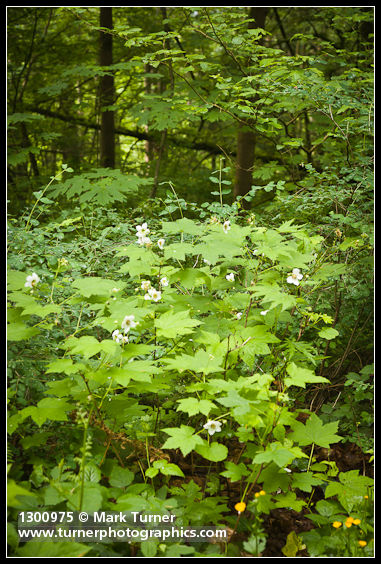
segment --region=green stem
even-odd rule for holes
[[[91,409],[88,416],[85,420],[84,425],[84,430],[82,448],[81,472],[81,485],[80,494],[79,511],[82,510],[84,494],[85,476],[86,454],[86,449],[88,430],[89,423],[91,416],[93,408]]]
[[[312,458],[314,450],[315,443],[312,443],[311,451],[310,454],[308,463],[307,472],[309,471],[312,460]]]
[[[65,172],[65,170],[61,170],[56,176],[54,176],[45,188],[37,199],[29,215],[25,229],[25,231],[29,231],[28,227],[32,216],[35,209],[38,203],[41,199],[47,190],[53,182],[55,180],[61,175]]]

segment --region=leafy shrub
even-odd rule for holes
[[[304,226],[289,221],[267,228],[246,220],[233,205],[228,216],[210,216],[202,221],[185,217],[176,220],[124,221],[110,213],[120,223],[106,226],[107,218],[91,226],[91,240],[85,222],[70,218],[43,227],[12,226],[12,233],[18,243],[13,250],[8,278],[10,308],[8,334],[10,342],[10,416],[8,426],[12,459],[8,492],[12,522],[19,510],[42,508],[93,512],[97,510],[174,512],[180,525],[222,525],[247,536],[242,545],[233,536],[222,552],[233,557],[242,550],[257,557],[267,546],[263,518],[280,508],[309,513],[319,528],[302,535],[310,556],[323,555],[357,555],[360,548],[327,541],[331,523],[344,514],[364,520],[360,496],[368,495],[372,480],[361,476],[340,474],[338,483],[330,472],[331,465],[316,462],[315,452],[340,442],[339,418],[322,409],[322,417],[298,407],[307,391],[329,389],[329,380],[317,372],[328,343],[340,337],[331,315],[315,306],[345,272],[345,266],[336,259],[327,261],[323,236],[308,233]],[[217,545],[192,544],[189,549],[179,544],[167,546],[151,541],[129,549],[131,554],[165,556],[186,554],[209,556],[221,554]],[[43,555],[32,542],[20,547],[11,525],[9,541],[16,555]],[[326,499],[337,495],[338,503],[330,513],[321,501],[313,509],[309,500],[316,490],[324,491]],[[120,554],[118,543],[108,548],[91,545],[90,554]],[[362,539],[370,537],[370,524],[360,527]],[[72,546],[72,555],[89,546]],[[347,484],[352,487],[355,500],[348,495]],[[79,228],[82,236],[73,239]],[[57,544],[55,555],[62,554]]]

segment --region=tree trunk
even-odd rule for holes
[[[114,111],[104,110],[102,109],[113,104],[115,98],[114,75],[105,75],[100,78],[99,98],[101,117],[100,144],[100,166],[114,168],[115,166],[115,134]],[[113,60],[112,47],[112,34],[100,31],[100,54],[99,58],[101,67],[106,67],[112,65]],[[112,7],[100,7],[100,26],[104,28],[113,29],[112,12]]]
[[[237,148],[236,171],[234,190],[235,197],[243,196],[250,191],[253,181],[252,179],[255,154],[256,138],[256,134],[254,130],[249,128],[250,124],[250,120],[248,120],[248,127],[243,126],[239,128],[237,138]],[[265,19],[268,11],[268,7],[254,7],[250,7],[249,17],[256,21],[248,24],[249,29],[258,28],[263,28],[265,23]],[[244,200],[242,200],[243,207],[248,207],[248,203]]]

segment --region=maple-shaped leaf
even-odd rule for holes
[[[220,473],[220,475],[230,479],[231,482],[239,481],[243,476],[247,476],[250,472],[243,463],[237,464],[229,461],[225,463],[226,470]]]
[[[288,387],[292,386],[296,386],[305,388],[306,383],[330,382],[325,377],[315,375],[313,371],[309,369],[303,368],[292,362],[287,365],[287,372],[289,376],[284,378],[284,384]]]
[[[204,400],[199,400],[193,397],[188,397],[190,398],[185,398],[178,401],[180,405],[178,406],[177,411],[180,411],[188,413],[190,417],[191,416],[201,413],[207,416],[211,410],[216,407],[214,403],[209,400],[203,399]]]
[[[341,437],[335,434],[338,429],[338,421],[336,421],[325,424],[322,421],[314,412],[308,419],[305,425],[299,421],[295,421],[292,425],[293,431],[288,437],[300,444],[298,445],[305,446],[311,444],[315,444],[325,448],[327,448],[332,444],[340,441]]]
[[[278,442],[274,442],[267,445],[266,450],[256,454],[253,460],[253,462],[258,464],[274,462],[278,466],[282,468],[286,466],[292,462],[296,458],[308,458],[301,450],[300,448],[283,445]]]
[[[172,428],[166,428],[162,430],[171,436],[167,439],[162,448],[169,449],[175,449],[180,448],[183,456],[187,456],[197,445],[203,445],[204,441],[199,435],[194,434],[195,429],[189,426],[181,425],[180,428],[176,427]]]
[[[175,313],[171,311],[166,312],[155,320],[155,326],[157,329],[157,335],[166,337],[167,338],[174,338],[178,335],[185,335],[193,332],[193,327],[200,325],[202,322],[196,319],[191,319],[189,316],[189,309]]]
[[[192,356],[184,354],[173,359],[161,359],[167,364],[168,368],[180,371],[181,372],[185,370],[190,370],[194,372],[203,373],[206,375],[215,372],[219,372],[223,370],[222,364],[223,360],[222,356],[215,356],[202,349]]]

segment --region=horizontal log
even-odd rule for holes
[[[226,151],[217,145],[210,143],[201,141],[201,142],[190,141],[181,137],[167,136],[168,142],[174,145],[197,151],[205,151],[211,154],[217,154],[235,156],[236,152]],[[33,106],[27,108],[28,110],[53,119],[57,119],[64,122],[80,125],[87,128],[100,131],[101,125],[95,122],[89,121],[79,116],[67,115],[40,107]],[[160,142],[160,133],[156,134],[136,129],[130,129],[120,126],[115,128],[115,133],[119,135],[135,138],[144,141]]]

